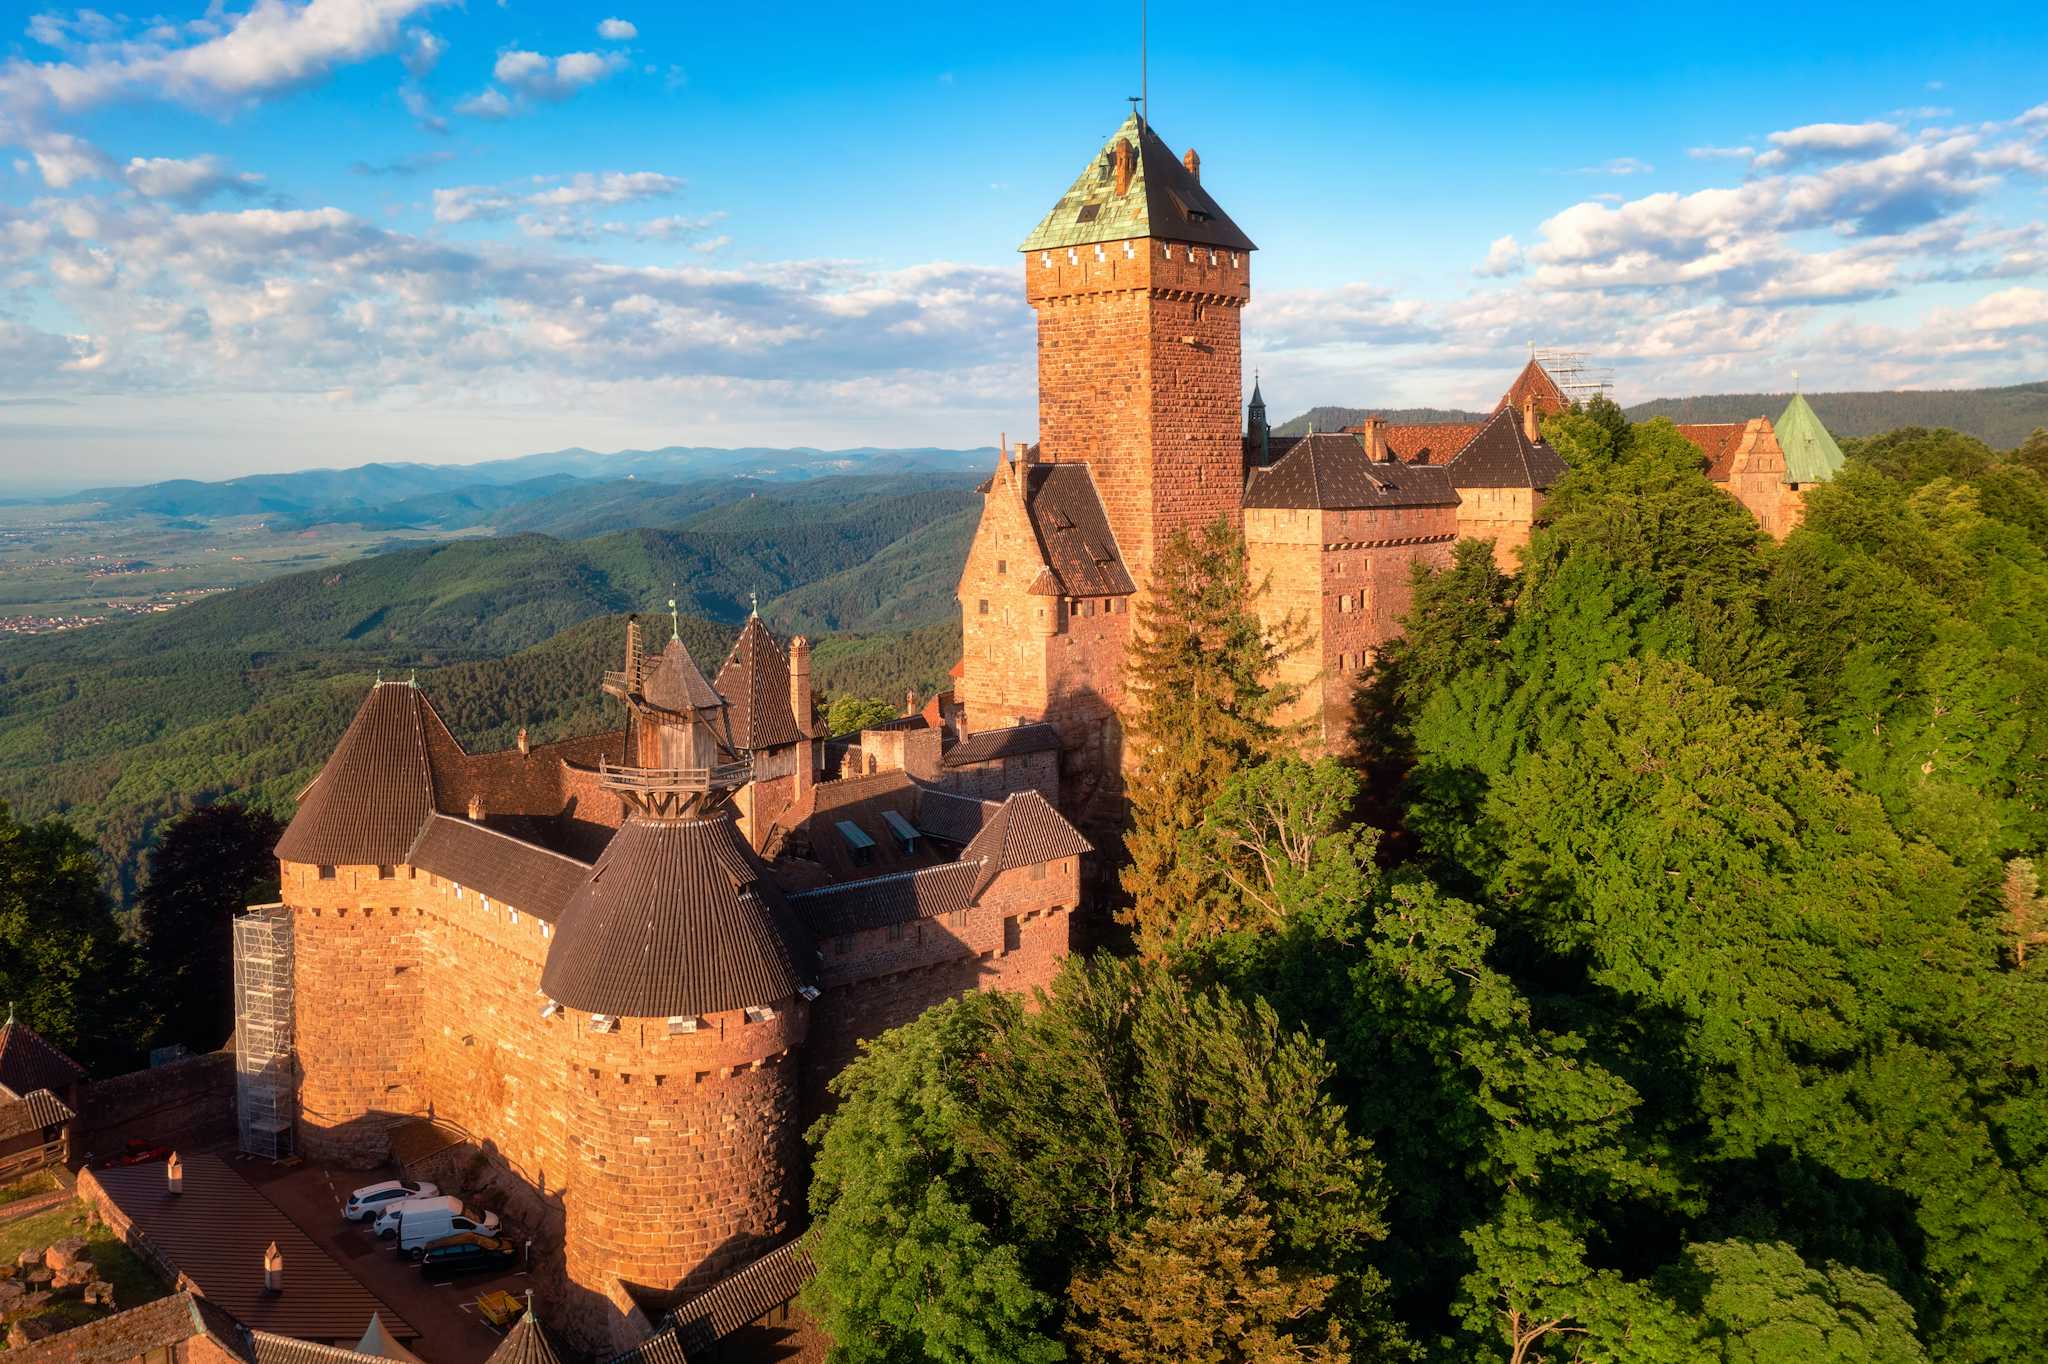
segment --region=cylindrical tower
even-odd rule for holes
[[[749,776],[745,760],[714,766],[610,769],[604,779],[634,809],[560,915],[542,977],[542,992],[569,1024],[568,1138],[575,1167],[568,1180],[564,1254],[571,1325],[583,1337],[597,1337],[605,1311],[627,1298],[671,1302],[736,1267],[793,1229],[801,1195],[801,1105],[798,1061],[816,976],[816,952],[724,805],[725,795]],[[704,730],[713,717],[677,704],[647,718],[666,728]],[[706,733],[649,734],[644,753],[684,754]]]

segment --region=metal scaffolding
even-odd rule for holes
[[[247,1154],[280,1160],[293,1154],[297,1102],[293,1057],[294,996],[291,912],[281,904],[252,906],[233,923],[238,1117],[240,1150]]]
[[[1552,379],[1568,401],[1578,404],[1609,393],[1613,386],[1613,368],[1594,366],[1586,353],[1561,349],[1535,348],[1531,355]]]

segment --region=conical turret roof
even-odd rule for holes
[[[429,727],[442,724],[420,691],[409,683],[380,683],[374,686],[321,772],[301,797],[298,809],[274,851],[280,859],[307,864],[389,865],[402,863],[433,807],[434,788],[429,753]]]
[[[486,1364],[560,1364],[560,1357],[530,1309],[510,1329],[503,1340],[487,1359]]]
[[[732,741],[737,749],[752,751],[796,742],[803,737],[791,705],[789,664],[758,615],[750,617],[717,675],[716,691],[729,704]]]
[[[726,811],[706,818],[678,820],[633,815],[617,832],[583,884],[570,899],[556,927],[540,985],[548,997],[570,1008],[618,1016],[649,1017],[692,1016],[784,1001],[815,978],[815,949]]]
[[[1837,443],[1803,395],[1796,392],[1775,424],[1775,432],[1785,456],[1787,482],[1800,484],[1827,481],[1839,474],[1846,459]]]
[[[1132,112],[1070,188],[1018,249],[1028,251],[1147,237],[1249,252],[1256,248],[1153,129]],[[1134,145],[1131,176],[1124,193],[1117,194],[1115,148],[1120,141]]]
[[[642,680],[642,696],[649,704],[671,712],[684,713],[699,710],[717,710],[725,704],[703,675],[678,637],[673,637]]]
[[[1519,413],[1525,399],[1533,399],[1537,413],[1542,416],[1554,415],[1569,409],[1570,402],[1539,361],[1532,357],[1518,375],[1497,405],[1496,410],[1510,410]]]

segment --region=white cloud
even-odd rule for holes
[[[63,132],[51,132],[34,136],[28,142],[28,150],[40,176],[51,188],[66,189],[88,180],[106,178],[112,174],[114,164],[104,153],[80,137]]]
[[[167,199],[186,204],[195,204],[221,191],[252,192],[263,182],[260,174],[232,172],[221,158],[209,155],[188,159],[132,157],[122,172],[122,179],[138,193],[150,198]]]
[[[605,19],[597,25],[597,33],[601,38],[611,41],[631,41],[639,35],[635,24],[623,19],[614,17]]]
[[[1500,237],[1493,241],[1485,258],[1475,269],[1474,273],[1483,277],[1501,277],[1518,272],[1523,268],[1524,252],[1514,236],[1510,234]]]
[[[446,42],[436,34],[424,29],[408,29],[405,34],[407,45],[402,55],[402,62],[408,74],[415,80],[421,80],[430,74],[446,51]]]
[[[136,38],[124,39],[97,25],[82,33],[75,24],[62,31],[72,36],[68,60],[40,63],[16,61],[7,66],[0,84],[17,101],[47,102],[67,111],[85,108],[118,96],[163,97],[201,105],[259,97],[309,82],[340,65],[386,52],[396,45],[404,22],[442,0],[258,0],[247,10],[232,17],[225,29],[192,43],[181,40],[208,32],[203,28],[153,28]]]
[[[1694,159],[1747,159],[1755,155],[1755,147],[1748,145],[1722,147],[1716,146],[1698,146],[1689,148],[1687,155]]]
[[[1651,173],[1654,169],[1653,165],[1633,157],[1618,157],[1597,165],[1578,168],[1577,174],[1602,174],[1622,176]]]
[[[1818,123],[1772,133],[1767,138],[1773,147],[1756,157],[1754,164],[1758,169],[1775,170],[1803,163],[1852,157],[1897,146],[1903,137],[1897,125],[1886,122],[1868,122],[1859,124]]]
[[[513,103],[502,91],[495,88],[487,88],[458,102],[454,108],[458,114],[494,121],[509,118],[517,111]]]
[[[563,99],[621,69],[627,60],[619,53],[570,52],[551,58],[540,53],[513,49],[500,55],[494,66],[494,78],[501,85],[530,98],[545,100]]]
[[[436,221],[448,224],[506,219],[518,214],[521,228],[527,235],[551,239],[586,240],[598,235],[641,235],[640,225],[595,223],[582,215],[581,210],[622,206],[681,194],[686,183],[677,177],[652,171],[622,172],[581,173],[550,183],[538,178],[524,186],[455,186],[433,190],[433,214]],[[644,235],[679,234],[689,222],[699,229],[716,219],[674,219],[656,220],[670,225]]]

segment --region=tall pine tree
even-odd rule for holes
[[[1295,693],[1276,681],[1277,666],[1301,642],[1301,625],[1291,620],[1270,629],[1260,621],[1244,540],[1221,519],[1195,536],[1176,531],[1154,562],[1151,593],[1141,605],[1127,656],[1126,682],[1130,703],[1130,818],[1122,883],[1131,901],[1119,917],[1133,928],[1140,952],[1156,958],[1214,933],[1220,884],[1214,864],[1197,846],[1204,817],[1226,782],[1243,767],[1273,751],[1282,734],[1275,716]]]

